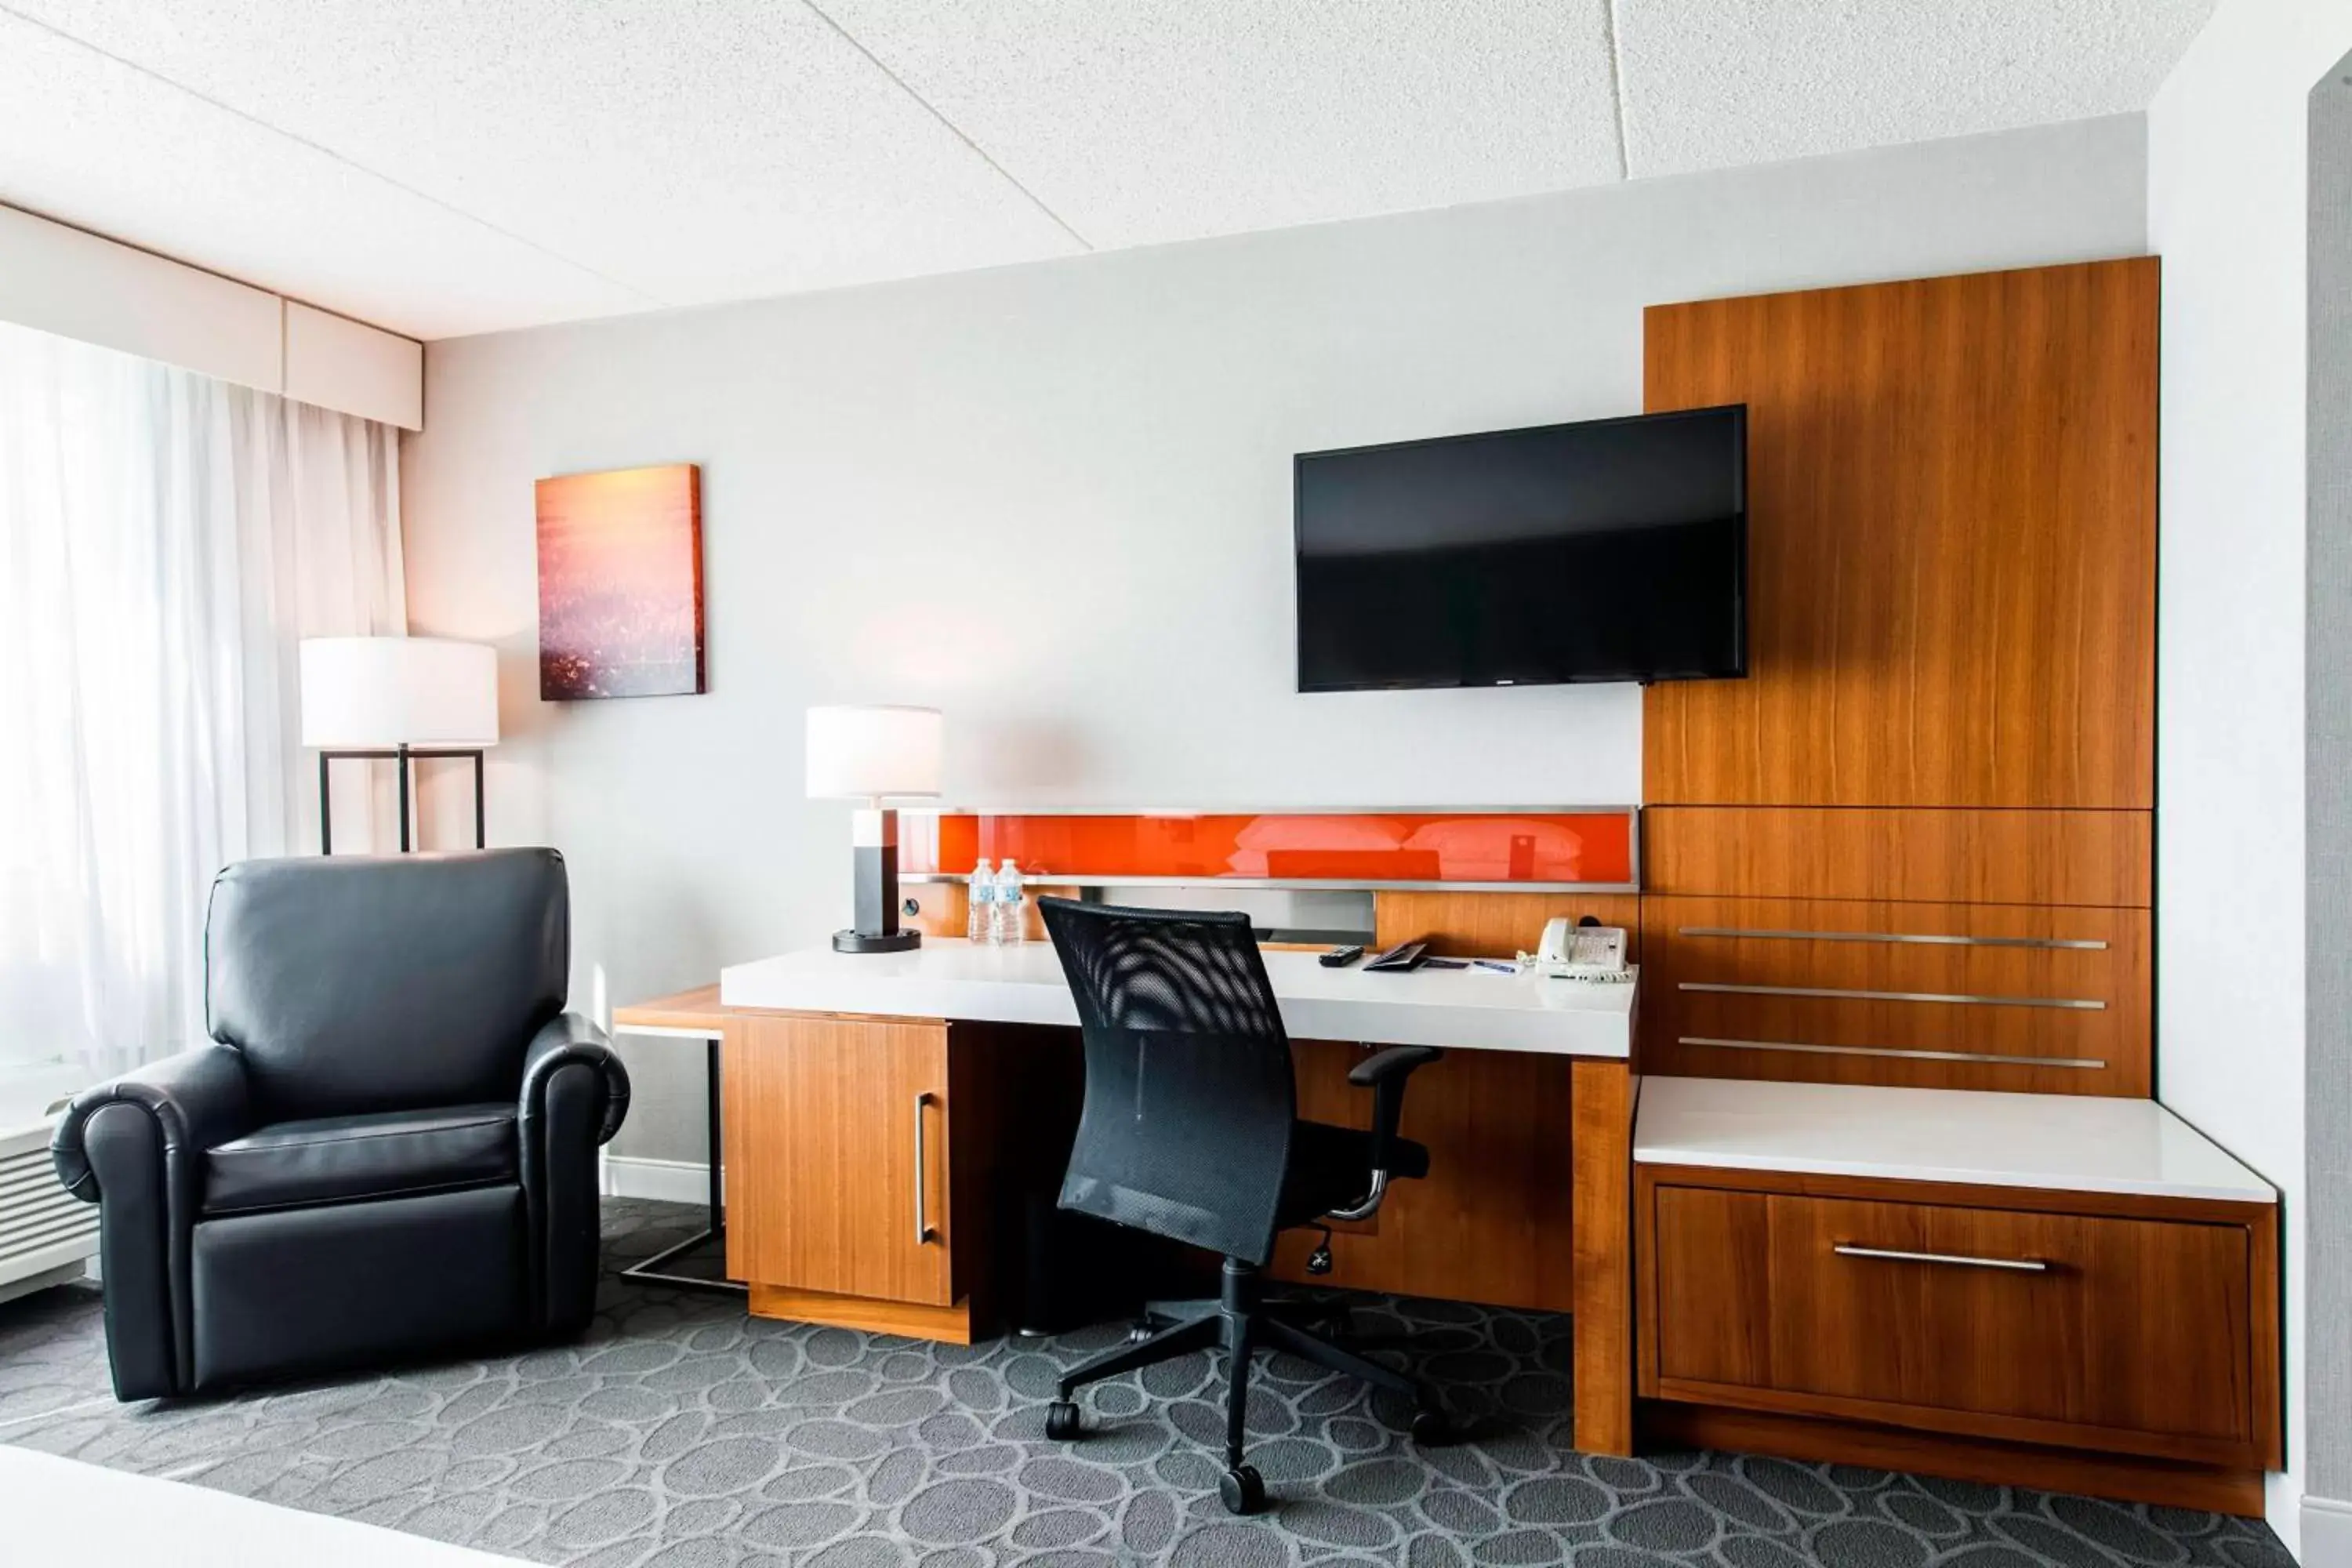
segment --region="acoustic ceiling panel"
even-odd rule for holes
[[[1097,247],[1114,247],[1517,195],[1614,180],[1621,174],[1604,0],[1204,0],[1180,5],[1074,0],[814,0],[841,26]]]
[[[603,0],[593,5],[564,0],[410,0],[391,6],[375,0],[9,0],[10,5],[108,54],[579,264],[663,305],[739,298],[1075,253],[1078,244],[815,12],[793,0]]]
[[[1769,162],[2142,110],[2202,26],[2214,0],[1615,0],[1631,175],[1640,177]]]
[[[394,328],[432,337],[997,265],[1114,247],[1464,203],[2140,109],[2200,26],[2212,0],[0,0],[0,198]]]
[[[151,78],[21,19],[0,12],[0,200],[406,332],[434,336],[647,308],[653,300],[203,100],[162,88]]]

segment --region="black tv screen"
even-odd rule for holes
[[[1301,692],[1737,677],[1746,674],[1746,409],[1727,406],[1297,455],[1295,465],[1298,688]]]

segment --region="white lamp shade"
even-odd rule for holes
[[[467,749],[493,745],[499,740],[496,653],[489,646],[437,638],[392,637],[304,638],[299,647],[301,744],[311,749],[376,749],[400,745]]]
[[[936,796],[942,790],[943,726],[940,711],[929,708],[901,706],[832,706],[809,709],[806,727],[807,795],[814,798],[878,798],[886,796]]]

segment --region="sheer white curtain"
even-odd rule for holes
[[[311,848],[316,810],[299,747],[296,643],[301,636],[399,632],[405,627],[397,521],[397,431],[131,356],[0,323],[0,1064],[66,1060],[102,1075],[184,1047],[203,1038],[202,925],[209,881],[226,862]],[[338,839],[366,840],[365,824],[338,816]]]

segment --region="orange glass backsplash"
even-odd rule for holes
[[[1556,813],[1098,815],[917,814],[901,811],[898,853],[900,873],[968,875],[980,856],[997,863],[1011,855],[1025,873],[1062,880],[1115,881],[1132,878],[1414,883],[1633,884],[1633,818],[1630,812]]]

